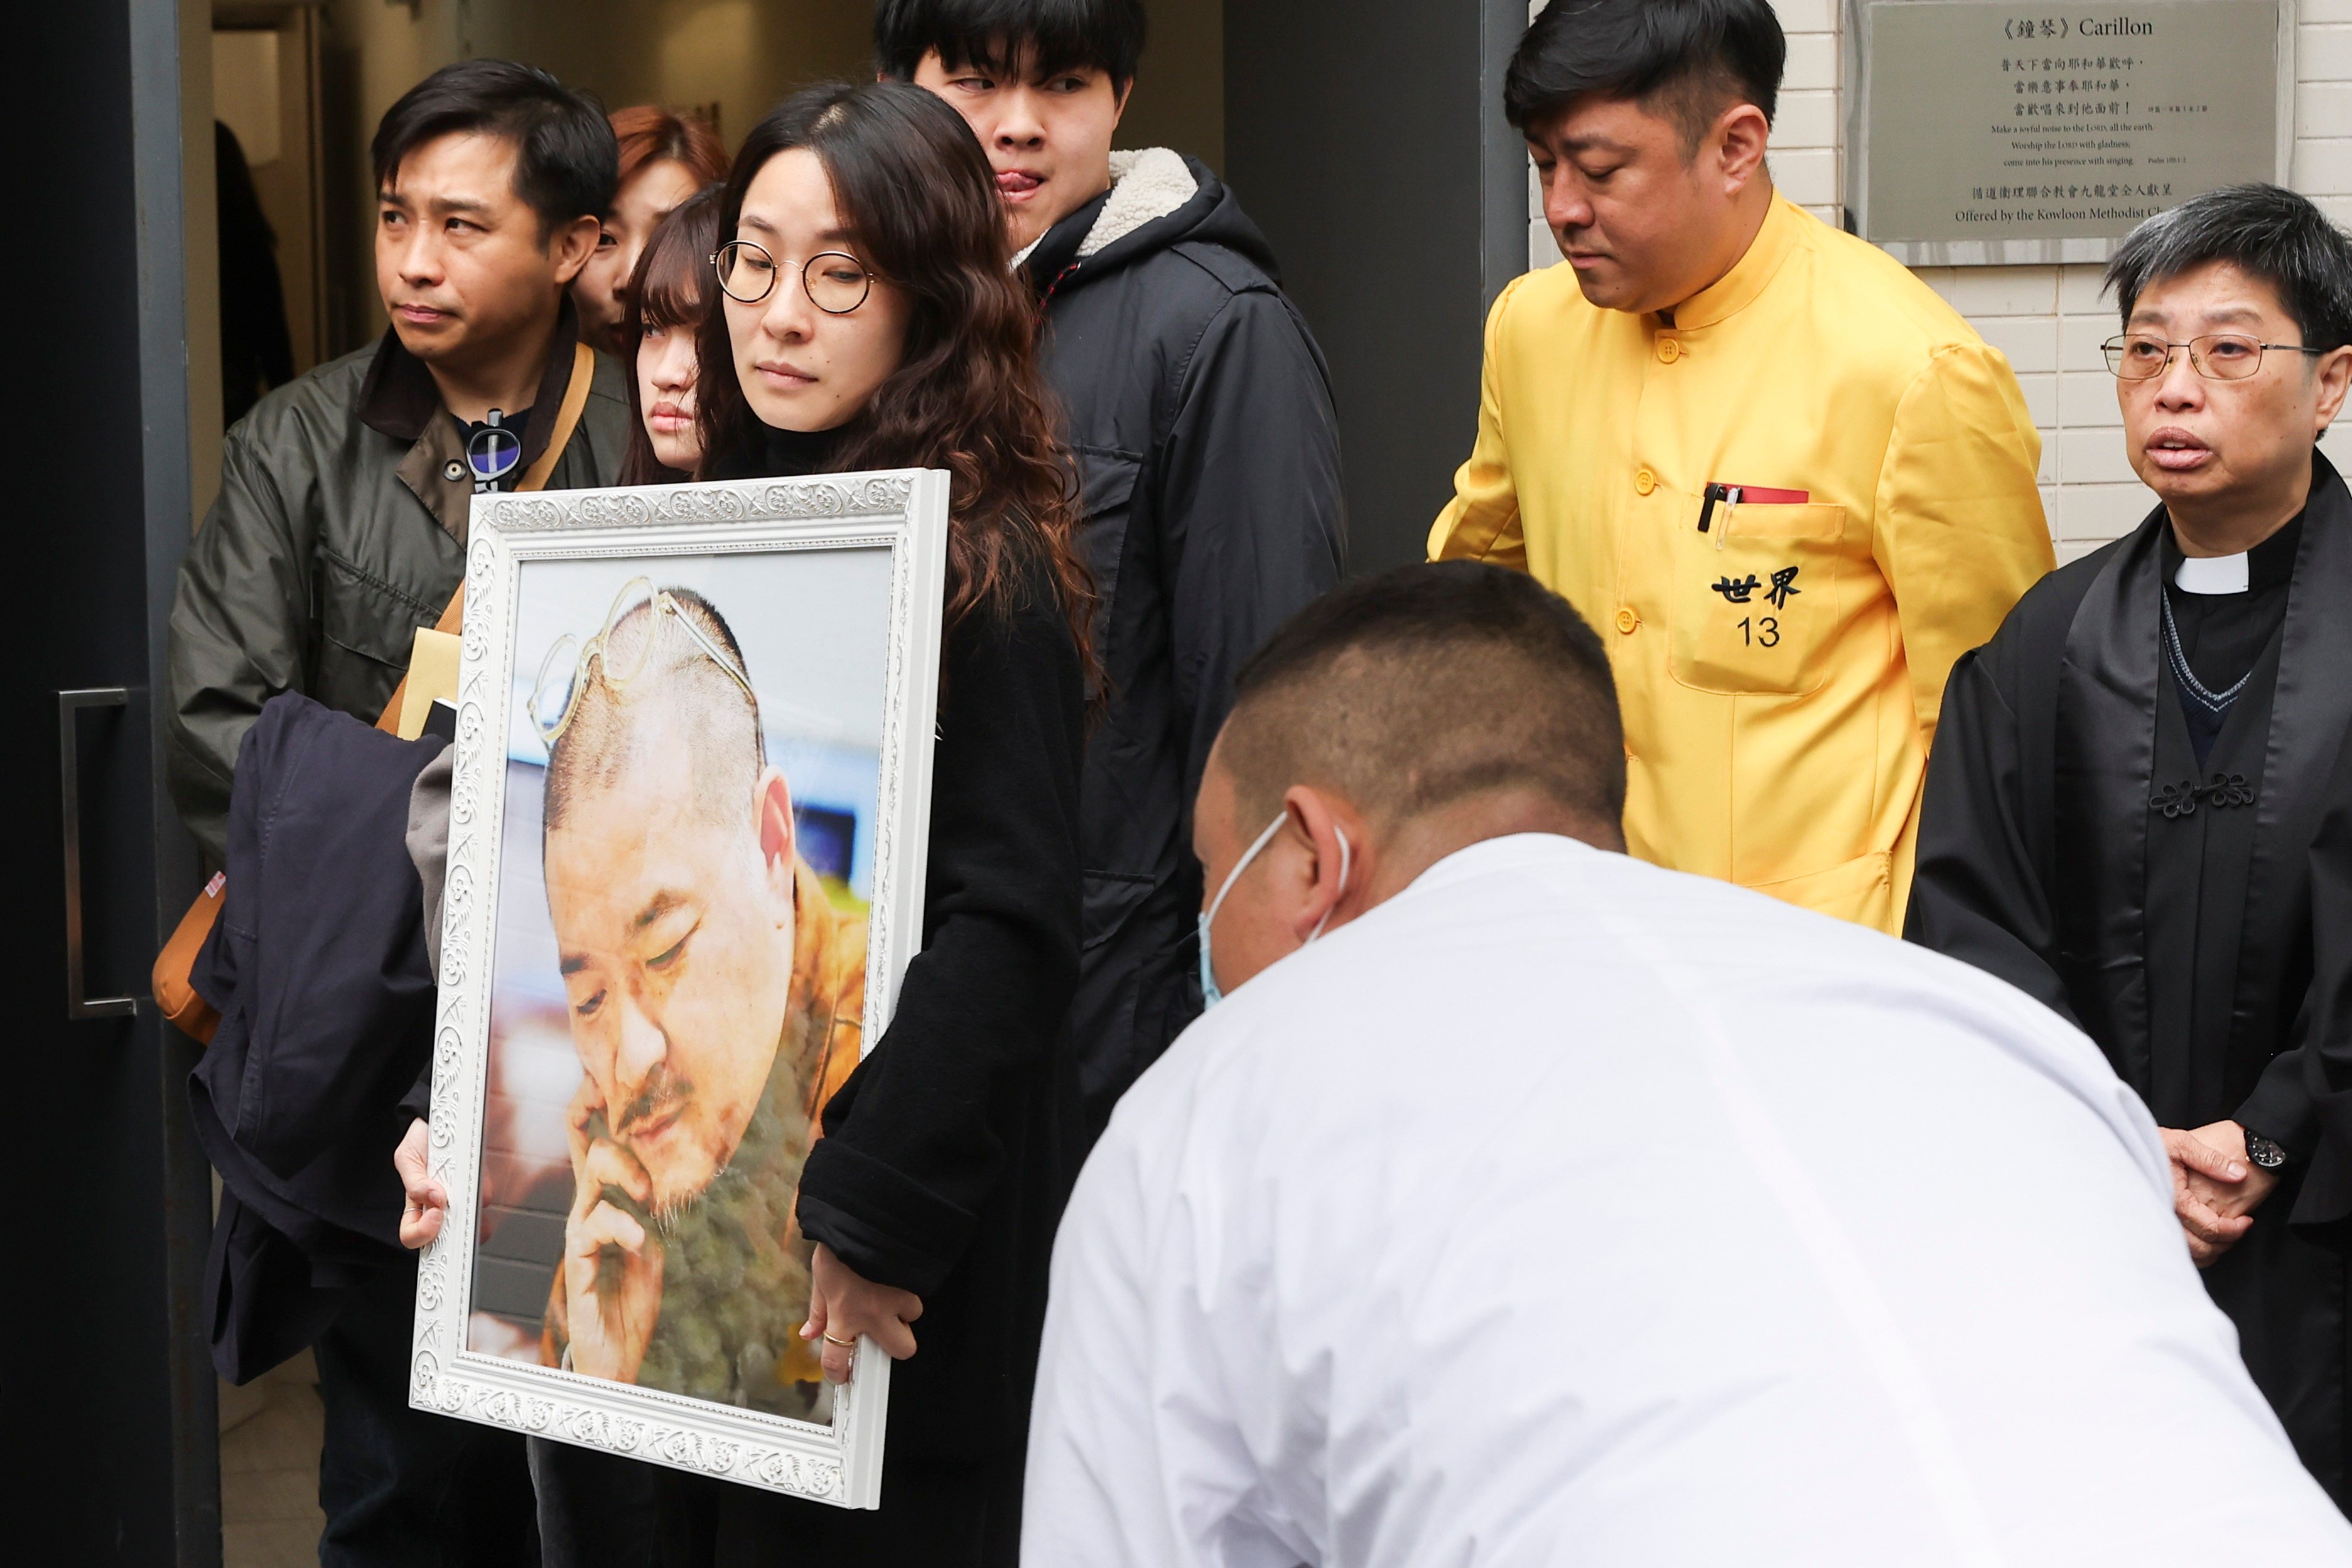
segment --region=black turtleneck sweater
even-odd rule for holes
[[[846,426],[814,432],[796,432],[755,423],[755,436],[743,451],[721,455],[706,465],[705,477],[719,480],[736,480],[768,477],[797,477],[828,471],[848,432]]]
[[[829,469],[845,434],[845,426],[814,432],[789,431],[762,425],[761,429],[762,444],[758,476],[797,476],[824,472]]]

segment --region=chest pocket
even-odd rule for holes
[[[1827,651],[1838,623],[1841,580],[1852,568],[1845,559],[1847,511],[1834,505],[1716,505],[1707,533],[1696,528],[1701,502],[1693,497],[1674,542],[1669,669],[1677,683],[1714,693],[1796,695],[1817,689],[1826,678]]]
[[[409,664],[416,627],[433,625],[439,614],[331,552],[322,549],[317,587],[320,632],[314,689],[309,694],[325,705],[373,720]]]

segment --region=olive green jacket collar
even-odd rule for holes
[[[362,383],[357,414],[362,423],[390,438],[413,444],[396,470],[399,478],[428,508],[453,539],[461,545],[467,541],[473,483],[465,461],[462,436],[453,419],[440,417],[446,410],[427,366],[403,346],[395,329],[385,329]],[[540,383],[529,412],[518,471],[525,471],[544,454],[575,357],[580,327],[569,295],[562,300]]]

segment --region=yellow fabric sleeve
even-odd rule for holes
[[[2036,483],[2041,441],[2005,358],[1981,342],[1939,349],[1901,399],[1881,474],[1875,503],[1874,557],[1895,599],[1922,737],[1931,744],[1947,678],[1958,657],[1986,643],[2026,590],[2054,565],[2053,549]]]
[[[1455,496],[1442,511],[1432,528],[1427,547],[1429,559],[1473,559],[1525,570],[1527,557],[1515,486],[1501,417],[1497,361],[1505,315],[1526,274],[1502,290],[1489,312],[1485,330],[1478,428],[1473,454],[1455,474]]]

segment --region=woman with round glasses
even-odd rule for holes
[[[930,1568],[1009,1560],[1051,1232],[1076,1163],[1075,1079],[1055,1044],[1079,962],[1078,779],[1085,725],[1087,582],[1073,549],[1075,481],[1053,433],[1034,349],[1033,308],[1011,274],[1001,205],[987,160],[961,117],[922,89],[879,83],[810,89],[780,107],[749,134],[720,196],[712,278],[721,294],[698,333],[703,477],[749,477],[899,467],[939,467],[951,474],[948,580],[922,947],[908,970],[890,1026],[829,1103],[803,1175],[796,1214],[814,1247],[810,1323],[828,1377],[845,1379],[861,1335],[895,1356],[881,1509],[856,1513],[731,1487],[702,1488],[663,1473],[666,1545],[698,1562],[919,1563]]]

